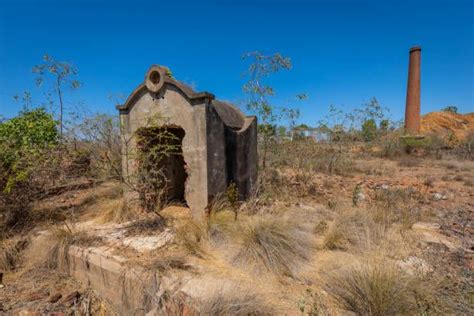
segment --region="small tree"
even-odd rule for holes
[[[32,166],[43,157],[42,150],[56,144],[58,133],[57,135],[56,123],[51,116],[42,108],[21,112],[18,116],[4,122],[0,123],[0,162],[3,172],[1,176],[5,182],[1,189],[8,192],[19,182],[27,179],[31,171]]]
[[[364,141],[368,142],[372,141],[376,138],[377,132],[377,127],[374,119],[369,119],[365,121],[362,126],[362,134]]]
[[[50,180],[55,169],[59,169],[54,158],[48,154],[56,147],[58,137],[56,121],[42,108],[21,112],[18,116],[0,123],[0,219],[4,218],[5,228],[10,229],[14,227],[19,227],[28,222],[31,203],[44,186]]]
[[[387,132],[390,126],[390,121],[387,119],[383,119],[385,120],[381,120],[379,126],[380,131],[385,132]]]
[[[80,82],[72,78],[77,75],[78,72],[74,65],[68,62],[58,61],[46,54],[43,56],[43,63],[35,66],[32,69],[33,73],[37,74],[36,82],[37,86],[41,86],[44,82],[48,75],[52,77],[52,83],[53,89],[57,94],[59,105],[59,115],[58,119],[59,127],[59,132],[61,139],[63,136],[63,123],[64,111],[63,88],[67,86],[73,89],[79,88],[81,84]]]
[[[458,108],[455,106],[451,105],[449,106],[448,106],[442,109],[442,111],[446,112],[457,113],[458,113]]]
[[[261,54],[260,52],[253,52],[244,54],[243,58],[252,60],[246,73],[249,78],[243,87],[244,92],[248,94],[250,98],[248,105],[249,110],[256,112],[260,121],[259,133],[261,134],[263,142],[262,169],[264,170],[266,166],[266,162],[269,143],[271,139],[275,134],[275,124],[279,118],[279,114],[274,105],[270,102],[269,98],[275,95],[274,89],[269,85],[265,81],[269,76],[282,70],[290,70],[292,65],[290,59],[278,53],[269,56]]]

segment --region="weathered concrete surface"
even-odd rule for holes
[[[257,173],[257,124],[256,117],[247,117],[233,105],[221,101],[215,100],[213,95],[206,92],[196,93],[189,87],[171,78],[166,67],[152,66],[146,74],[144,83],[138,86],[123,105],[118,107],[125,138],[122,145],[127,153],[133,152],[137,146],[133,136],[141,128],[146,127],[151,117],[160,117],[159,126],[179,127],[183,129],[185,134],[182,140],[182,151],[187,175],[186,179],[184,197],[195,218],[202,218],[205,208],[214,197],[225,190],[230,183],[235,182],[243,199],[250,195],[255,184]],[[123,172],[126,179],[131,182],[136,181],[133,177],[137,164],[132,154],[124,154],[123,159]],[[179,187],[176,179],[171,179],[170,184]]]
[[[150,307],[147,301],[147,294],[146,290],[153,287],[151,283],[155,280],[147,276],[145,272],[138,270],[135,266],[133,269],[126,266],[126,259],[119,256],[113,255],[104,249],[98,248],[84,248],[72,246],[69,251],[68,258],[69,263],[67,268],[70,275],[76,279],[91,287],[95,291],[104,299],[105,299],[120,312],[125,315],[143,315]]]
[[[407,91],[405,115],[405,133],[412,135],[418,135],[420,132],[421,121],[420,114],[420,89],[421,75],[420,71],[421,63],[421,47],[417,47],[410,48],[409,57],[409,63],[408,76]]]

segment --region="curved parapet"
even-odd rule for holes
[[[238,108],[231,104],[223,101],[217,100],[212,100],[212,104],[219,116],[224,123],[226,125],[233,128],[238,129],[242,128],[245,122],[245,116]]]
[[[175,88],[178,91],[192,104],[199,103],[206,100],[210,102],[215,99],[214,95],[208,92],[196,92],[190,87],[172,78],[168,68],[157,65],[152,65],[146,73],[144,82],[141,84],[132,92],[123,105],[115,106],[122,113],[128,112],[138,99],[144,94],[149,92],[157,95],[167,87]]]

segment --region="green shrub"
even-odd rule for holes
[[[430,143],[430,139],[428,138],[414,137],[409,136],[405,136],[401,138],[401,143],[406,153],[410,153],[416,150],[421,150],[429,148]]]
[[[0,123],[0,161],[2,174],[0,176],[1,189],[7,192],[11,190],[18,182],[26,181],[34,165],[40,160],[44,158],[44,150],[56,145],[58,141],[58,133],[56,123],[51,115],[46,112],[42,107],[37,109],[21,112],[18,116]]]
[[[456,113],[458,112],[458,108],[455,106],[451,106],[453,105],[449,106],[448,106],[442,109],[442,111],[447,112]]]
[[[375,140],[375,139],[377,135],[377,128],[376,123],[374,119],[369,119],[364,122],[362,126],[362,134],[364,141],[369,142]]]

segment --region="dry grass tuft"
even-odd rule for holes
[[[348,211],[344,211],[336,217],[333,223],[331,223],[326,231],[323,241],[322,248],[330,250],[348,250],[350,246],[357,242],[357,235],[356,233],[358,229],[363,227],[365,216],[363,216],[358,212]]]
[[[422,199],[421,194],[413,188],[409,187],[408,188],[398,189],[378,190],[375,195],[372,210],[375,221],[389,225],[393,223],[400,223],[404,228],[409,229],[414,223],[420,219],[421,215],[418,201]]]
[[[88,235],[85,231],[79,230],[66,224],[64,227],[59,227],[53,230],[52,237],[55,242],[48,255],[45,264],[48,269],[57,269],[62,267],[66,267],[69,265],[68,256],[68,252],[71,246],[92,247],[101,241],[101,237]]]
[[[359,265],[342,271],[337,275],[333,275],[328,281],[326,287],[329,293],[341,307],[359,315],[387,316],[394,315],[414,315],[443,314],[442,309],[442,303],[438,301],[438,296],[435,288],[432,284],[432,280],[427,280],[414,276],[408,276],[398,269],[390,261],[375,259],[370,263]]]
[[[293,223],[279,219],[267,217],[254,217],[245,225],[239,230],[240,248],[236,255],[233,258],[233,263],[247,267],[251,266],[255,267],[258,271],[264,270],[279,274],[292,275],[299,264],[308,260],[310,251],[312,247],[308,234],[302,232],[298,226]]]
[[[176,239],[178,244],[186,251],[190,254],[201,258],[205,256],[207,252],[205,249],[205,245],[208,240],[207,232],[207,228],[205,224],[196,221],[192,219],[188,219],[176,228]]]
[[[369,315],[380,316],[405,314],[413,308],[407,291],[406,278],[398,272],[396,268],[388,264],[377,264],[373,265],[365,265],[349,269],[336,276],[333,276],[327,284],[328,291],[342,307],[359,315]]]
[[[25,239],[20,239],[16,243],[12,244],[8,244],[5,242],[0,243],[1,247],[0,256],[0,271],[13,270],[17,268],[20,263],[21,265],[22,259],[21,253],[28,245],[28,241]]]
[[[253,293],[248,293],[248,291],[240,295],[243,291],[236,289],[233,291],[219,291],[201,303],[199,309],[199,315],[213,315],[217,316],[232,315],[248,316],[249,315],[274,315],[275,313],[274,309],[268,304],[259,299],[258,296]]]
[[[109,200],[105,201],[96,207],[101,209],[102,216],[100,221],[106,223],[109,222],[122,223],[138,219],[139,215],[135,208],[131,207],[123,197],[119,199]]]
[[[416,167],[420,165],[420,160],[412,156],[403,156],[399,158],[398,164],[400,167],[404,167],[411,168]]]

